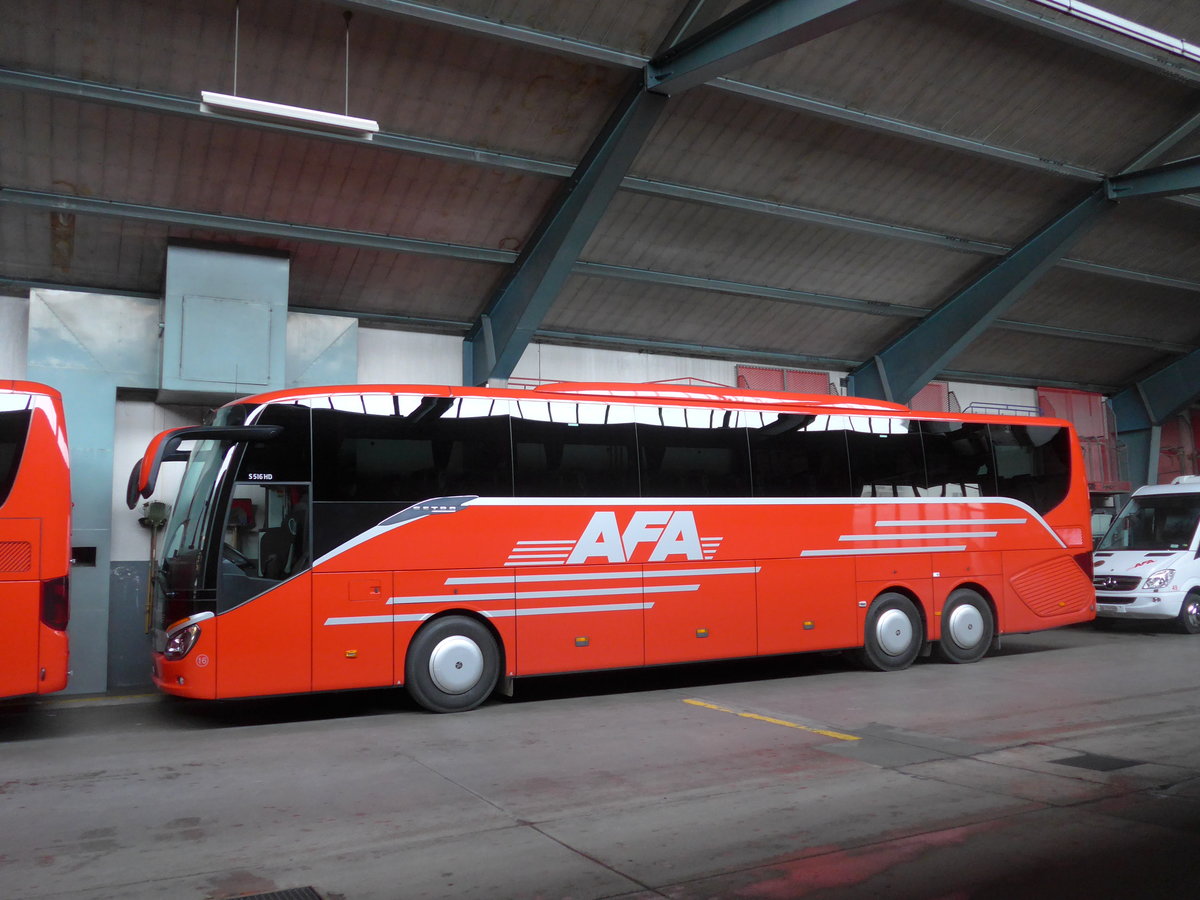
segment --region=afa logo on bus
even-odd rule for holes
[[[612,563],[649,562],[664,562],[672,559],[691,560],[711,559],[721,538],[700,538],[693,511],[687,510],[635,511],[621,530],[615,511],[596,511],[566,559],[566,564],[580,564],[596,560]],[[647,556],[645,552],[644,547],[650,548]]]

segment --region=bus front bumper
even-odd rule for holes
[[[1097,591],[1097,603],[1096,608],[1098,617],[1161,620],[1171,620],[1177,617],[1187,592],[1181,591],[1144,592],[1113,592]]]

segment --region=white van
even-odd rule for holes
[[[1181,476],[1168,485],[1145,486],[1137,490],[1103,537],[1094,554],[1094,583],[1096,588],[1098,622],[1117,618],[1173,620],[1179,630],[1189,634],[1200,633],[1200,492],[1200,476]]]

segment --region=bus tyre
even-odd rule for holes
[[[1177,630],[1185,634],[1200,634],[1200,593],[1191,592],[1184,599],[1175,623]]]
[[[475,708],[490,696],[498,682],[500,666],[497,644],[490,630],[477,620],[461,616],[448,616],[430,622],[419,631],[410,644],[405,663],[405,685],[411,697],[425,709],[439,713],[465,711]]]
[[[880,671],[897,671],[907,668],[917,657],[923,642],[923,630],[920,617],[912,601],[902,594],[891,592],[882,594],[874,601],[867,615],[863,647],[859,654],[859,660],[864,667]]]
[[[987,653],[994,635],[994,619],[989,606],[985,599],[972,589],[960,588],[950,594],[944,606],[941,618],[941,639],[937,645],[937,652],[941,659],[953,663],[970,663],[979,660]]]

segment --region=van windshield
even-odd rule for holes
[[[1112,524],[1097,549],[1102,550],[1184,550],[1190,547],[1200,516],[1200,493],[1148,495],[1132,498]]]

